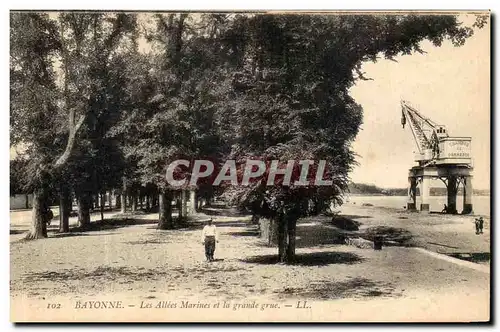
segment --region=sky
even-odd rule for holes
[[[413,165],[413,151],[417,150],[409,125],[402,129],[400,99],[406,99],[425,116],[446,127],[450,136],[464,136],[472,138],[473,176],[474,187],[478,189],[490,189],[490,25],[480,30],[476,30],[474,35],[461,47],[455,47],[448,41],[438,48],[427,42],[422,42],[422,47],[426,54],[417,54],[397,57],[397,62],[386,60],[380,60],[375,63],[364,63],[363,70],[371,81],[360,81],[351,90],[351,96],[363,107],[364,115],[361,130],[353,144],[353,149],[358,155],[357,160],[359,164],[350,175],[354,182],[369,183],[385,188],[406,187],[408,171]],[[464,22],[470,22],[471,17],[464,17]]]

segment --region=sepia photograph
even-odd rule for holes
[[[340,323],[487,323],[491,321],[491,107],[491,11],[134,11],[116,10],[9,10],[10,187],[10,321],[16,323],[53,322],[84,322],[247,323],[251,322]]]

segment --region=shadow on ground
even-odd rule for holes
[[[95,231],[99,231],[119,228],[137,225],[152,224],[157,224],[156,220],[135,219],[127,218],[123,219],[119,218],[114,218],[110,219],[106,219],[102,222],[100,221],[92,222],[88,225],[84,227],[75,227],[70,230],[70,232],[80,232]]]
[[[62,238],[71,237],[90,236],[96,236],[113,235],[117,233],[109,233],[111,232],[105,233],[92,234],[80,232],[70,232],[68,233],[54,233],[54,234],[49,236],[49,238]],[[51,234],[51,232],[48,233]]]
[[[474,253],[458,253],[448,254],[449,256],[463,260],[464,260],[476,263],[483,262],[489,262],[491,258],[491,254],[488,252],[478,252]]]
[[[253,229],[249,229],[247,230],[236,232],[229,232],[225,234],[233,236],[238,237],[244,237],[259,236],[260,234],[261,233],[257,230]]]
[[[383,238],[384,241],[398,243],[396,244],[404,245],[412,240],[413,234],[409,231],[403,228],[388,226],[377,226],[373,227],[368,227],[360,236],[366,240],[373,241],[375,237],[379,236]]]
[[[342,230],[351,231],[358,231],[360,226],[363,224],[347,216],[339,215],[341,216],[334,216],[327,224],[334,226]]]
[[[354,215],[344,214],[339,215],[341,216],[348,219],[364,219],[373,218],[372,216],[364,215]]]
[[[247,227],[253,224],[249,223],[251,222],[241,221],[235,221],[233,222],[214,222],[214,224],[218,227],[216,228],[233,227]]]
[[[151,244],[154,245],[161,244],[170,243],[174,242],[170,239],[152,238],[151,239],[147,239],[135,241],[131,241],[125,242],[125,243],[133,245],[147,245]]]
[[[428,244],[435,245],[443,247],[455,249],[459,249],[459,247],[455,246],[448,245],[434,242],[427,242]]]
[[[205,208],[201,208],[200,212],[210,216],[218,216],[235,217],[239,217],[248,215],[249,213],[244,211],[240,211],[236,209],[232,208],[222,208],[209,207]]]
[[[296,248],[304,248],[325,245],[344,244],[345,236],[345,232],[339,229],[331,227],[326,227],[320,224],[310,225],[305,226],[297,225],[296,234],[297,237],[296,242]]]
[[[145,279],[153,279],[155,280],[171,272],[166,269],[153,269],[137,268],[133,269],[126,267],[115,267],[101,266],[91,271],[83,269],[65,269],[57,271],[48,271],[25,274],[23,279],[31,281],[49,281],[56,282],[60,281],[77,280],[85,279],[97,281],[104,279],[107,280],[115,280],[119,277],[125,277],[131,281],[141,281]]]
[[[14,229],[10,229],[10,235],[14,235],[21,234],[28,232],[28,230],[27,229],[19,230]]]
[[[190,220],[182,224],[175,226],[174,230],[182,231],[201,230],[206,224],[206,220]],[[250,223],[242,221],[241,222],[237,221],[231,222],[214,222],[217,228],[232,227],[248,227]],[[155,229],[160,230],[156,226],[154,227],[147,227],[147,229]],[[158,222],[156,220],[151,224],[157,224]]]
[[[291,287],[286,287],[280,290],[275,290],[274,293],[277,293],[278,298],[297,298],[297,297],[309,300],[326,300],[331,299],[354,298],[381,297],[391,297],[400,296],[400,294],[396,293],[393,285],[388,283],[378,282],[365,278],[359,277],[344,281],[318,280],[312,282],[306,287],[295,288]]]
[[[360,263],[365,259],[355,254],[347,252],[313,252],[315,253],[296,254],[296,256],[293,265],[308,266],[323,266],[333,264],[353,264]],[[245,263],[270,265],[278,263],[278,255],[262,255],[260,256],[254,256],[240,260]]]

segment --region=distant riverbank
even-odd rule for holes
[[[351,194],[346,197],[346,202],[357,204],[371,204],[374,206],[392,208],[403,210],[406,206],[407,200],[406,196],[369,195],[365,195]],[[476,195],[472,197],[474,214],[477,215],[490,216],[490,196],[480,196]],[[430,201],[430,208],[431,212],[440,212],[443,208],[444,204],[447,204],[447,200],[446,196],[431,196]],[[459,213],[463,210],[463,198],[459,195],[457,198],[457,209]],[[419,196],[417,196],[417,206],[419,206],[421,201]]]
[[[385,188],[377,187],[376,185],[360,183],[353,183],[353,182],[349,184],[349,191],[350,195],[373,196],[407,196],[408,190],[407,188]],[[430,191],[431,196],[446,196],[447,192],[447,189],[442,187],[433,187]],[[490,196],[490,190],[486,189],[473,189],[473,196]],[[463,195],[463,188],[461,185],[458,189],[458,195],[461,196]],[[417,195],[419,195],[419,189],[417,186]]]
[[[376,196],[389,197],[393,196],[400,197],[407,197],[407,193],[401,194],[392,194],[372,193],[367,193],[369,194],[363,193],[349,193],[349,196]],[[491,194],[479,192],[481,193],[474,193],[474,196],[479,196],[484,197],[482,196],[489,197],[491,196],[489,195]],[[432,192],[430,196],[442,197],[446,195],[442,195],[432,194]],[[460,196],[463,194],[459,193],[458,196]]]

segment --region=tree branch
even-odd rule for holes
[[[64,153],[58,158],[54,164],[54,168],[61,168],[65,164],[66,164],[70,157],[74,147],[76,139],[76,136],[86,119],[86,115],[81,116],[76,124],[74,124],[75,110],[76,109],[72,108],[69,114],[69,130],[68,141]]]
[[[358,75],[358,79],[360,79],[364,81],[369,81],[374,79],[364,76],[364,74],[360,69],[356,67],[355,70]]]

